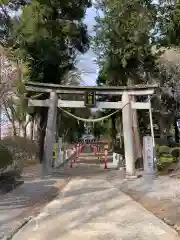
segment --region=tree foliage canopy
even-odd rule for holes
[[[26,77],[22,81],[34,81],[44,83],[51,83],[60,84],[62,81],[64,84],[69,83],[67,76],[69,72],[75,69],[75,60],[78,54],[85,53],[89,48],[89,37],[87,31],[87,27],[83,22],[85,15],[86,9],[91,6],[91,0],[78,0],[74,1],[54,0],[34,0],[30,1],[26,0],[2,0],[0,6],[0,22],[1,26],[0,31],[0,40],[2,45],[10,49],[17,59],[22,61],[27,68]],[[39,132],[41,149],[43,149],[43,141],[45,134],[47,119],[47,108],[34,108],[34,112],[40,116]],[[39,97],[42,99],[49,97],[45,94]],[[20,104],[17,108],[19,109],[23,106]],[[22,103],[24,103],[24,98]]]
[[[22,12],[20,16],[17,24],[15,24],[13,30],[16,42],[16,46],[20,49],[20,53],[24,60],[28,63],[30,76],[31,81],[55,83],[60,83],[65,73],[74,68],[74,61],[78,52],[84,53],[89,48],[89,39],[86,26],[82,21],[84,17],[86,8],[90,6],[90,1],[74,1],[73,3],[55,0],[53,1],[35,0],[27,4],[22,8]]]
[[[148,75],[155,67],[156,54],[151,52],[155,39],[155,33],[154,31],[157,19],[156,15],[157,11],[156,5],[150,0],[132,0],[128,1],[122,0],[106,0],[103,5],[101,1],[98,6],[102,14],[102,16],[97,17],[97,24],[95,28],[96,32],[95,43],[95,49],[99,57],[99,63],[101,71],[98,82],[100,81],[104,82],[106,76],[107,78],[106,84],[115,85],[124,85],[128,84],[128,79],[131,79],[135,84],[149,81]]]

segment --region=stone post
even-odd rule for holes
[[[144,136],[143,139],[143,153],[144,173],[146,177],[148,176],[153,177],[157,176],[156,175],[156,168],[154,160],[154,155],[153,140],[152,136]]]
[[[43,173],[47,174],[51,174],[52,170],[52,164],[53,150],[55,139],[56,122],[57,114],[57,110],[58,98],[56,92],[54,92],[54,91],[50,93],[50,100],[48,112],[48,116],[47,123],[45,140],[44,149],[44,154],[43,169]]]
[[[128,176],[134,176],[135,174],[134,148],[133,144],[133,140],[132,123],[132,118],[131,103],[130,98],[128,94],[129,93],[125,91],[122,96],[122,100],[123,106],[122,111],[123,129],[125,154],[126,170],[127,177]]]

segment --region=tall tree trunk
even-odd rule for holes
[[[135,161],[139,158],[143,157],[142,156],[142,149],[140,137],[139,128],[137,113],[137,112],[136,108],[135,110],[132,110],[132,125],[134,137],[134,147],[135,157]],[[136,81],[132,79],[128,79],[128,85],[132,85],[136,84]],[[131,99],[131,101],[136,101],[136,97],[134,96],[132,96]]]
[[[28,120],[27,124],[26,122],[26,128],[28,140],[29,138],[32,142],[33,141],[34,127],[34,116],[33,116],[29,119]]]
[[[120,117],[118,117],[116,123],[117,125],[116,130],[117,128],[117,133],[119,137],[119,147],[122,148],[122,118]]]
[[[13,136],[17,136],[17,130],[15,122],[14,114],[13,113],[12,108],[9,108],[10,112],[9,114],[8,107],[8,106],[6,102],[3,102],[4,108],[4,109],[6,116],[10,122],[12,126],[12,132]]]
[[[177,123],[177,118],[175,115],[173,125],[174,125],[175,137],[175,142],[178,143],[179,143],[179,131]]]
[[[40,120],[39,122],[39,117],[35,116],[34,120],[33,133],[33,140],[37,142],[38,140],[38,128],[39,124]]]
[[[23,137],[26,138],[27,136],[26,126],[23,126],[22,124],[22,129]]]
[[[15,123],[14,121],[11,122],[12,126],[13,136],[17,136],[17,132],[16,128]]]
[[[47,121],[47,117],[48,109],[44,107],[42,109],[41,107],[40,114],[40,120],[39,125],[37,131],[38,129],[38,135],[39,152],[39,159],[41,164],[43,162],[44,152],[44,143],[46,132]]]
[[[34,133],[34,117],[30,123],[30,140],[33,141],[34,135],[33,137]]]
[[[142,157],[142,149],[140,137],[139,128],[137,113],[137,110],[135,109],[133,110],[132,111],[132,124],[133,130],[134,146],[135,156],[135,160]],[[136,101],[135,96],[134,97],[133,95],[131,100],[134,102]]]
[[[164,127],[164,123],[163,118],[164,117],[160,116],[159,121],[159,126],[160,138],[160,142],[163,142],[165,138]]]
[[[26,128],[26,124],[21,122],[19,122],[19,136],[22,137],[26,138],[27,134]]]
[[[112,149],[113,151],[116,143],[116,141],[117,130],[116,127],[116,115],[112,115],[111,118],[111,133],[112,145]]]

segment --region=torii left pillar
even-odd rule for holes
[[[45,140],[44,147],[44,155],[42,167],[42,174],[51,174],[52,172],[52,164],[53,150],[55,139],[56,121],[57,117],[57,113],[58,97],[56,92],[54,91],[50,93],[48,116],[47,123]]]

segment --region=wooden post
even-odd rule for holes
[[[122,100],[123,104],[122,113],[123,124],[124,140],[125,155],[126,167],[126,172],[127,176],[132,176],[135,174],[135,170],[134,153],[133,139],[132,124],[132,115],[130,98],[128,94],[129,93],[125,91],[122,96]]]
[[[48,116],[47,123],[45,140],[44,149],[44,154],[43,169],[43,173],[47,174],[51,174],[52,170],[52,164],[53,148],[55,140],[56,121],[57,115],[57,110],[58,98],[56,92],[52,91],[50,94],[50,99],[49,103]]]

